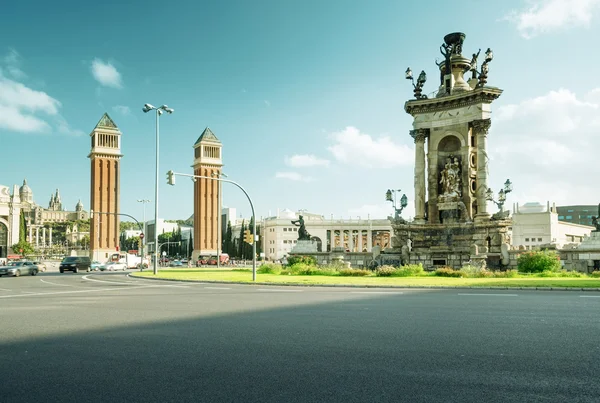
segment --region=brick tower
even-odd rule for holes
[[[191,259],[196,260],[200,256],[217,256],[219,246],[219,193],[220,189],[219,181],[208,179],[198,178],[194,185],[194,250]],[[219,177],[222,167],[222,143],[207,126],[194,145],[194,174],[207,177]]]
[[[94,260],[106,261],[112,253],[117,251],[119,243],[119,216],[115,214],[120,212],[120,160],[122,156],[121,151],[121,132],[111,118],[105,113],[91,133],[91,151],[88,157],[91,161],[91,195],[90,199],[91,209],[94,213],[90,225],[90,257]],[[98,214],[100,213],[113,213],[113,214]]]

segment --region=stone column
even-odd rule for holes
[[[425,224],[425,144],[425,138],[428,137],[429,129],[417,129],[410,131],[410,134],[413,138],[415,142],[415,163],[414,180],[415,202],[415,222],[418,224]]]
[[[367,232],[367,252],[372,252],[372,243],[373,245],[372,238],[372,231],[370,228]]]
[[[42,246],[45,247],[46,245],[46,229],[44,226],[42,229]]]
[[[52,227],[50,227],[49,230],[49,246],[52,246]]]
[[[35,246],[38,247],[39,247],[39,227],[36,227],[35,230]]]
[[[354,252],[353,247],[354,249],[353,236],[353,231],[354,230],[350,229],[348,231],[348,249],[350,252]]]
[[[486,192],[488,188],[487,179],[488,166],[487,147],[487,137],[488,131],[491,125],[491,119],[486,119],[476,120],[472,122],[472,129],[476,137],[476,145],[477,155],[476,160],[477,164],[476,179],[477,213],[475,220],[480,221],[491,217],[487,210]]]
[[[358,252],[362,252],[363,251],[362,246],[363,245],[362,240],[362,229],[360,229],[358,230],[357,241],[358,246],[357,250]]]
[[[28,241],[31,245],[33,242],[33,238],[32,229],[31,225],[28,225]],[[30,224],[29,222],[28,224]]]
[[[333,251],[333,249],[335,246],[335,231],[336,230],[332,229],[330,231],[330,251]]]
[[[438,189],[438,184],[439,180],[438,173],[438,156],[436,151],[429,149],[428,156],[428,166],[429,170],[428,175],[428,221],[430,224],[439,223],[439,212],[437,207]]]

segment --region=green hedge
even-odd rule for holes
[[[518,271],[524,273],[541,273],[547,271],[556,273],[561,270],[560,257],[556,251],[529,251],[520,254],[517,259]]]

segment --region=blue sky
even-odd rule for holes
[[[401,188],[411,201],[406,216],[412,215],[414,145],[408,133],[413,119],[403,111],[403,103],[412,97],[412,86],[403,78],[406,67],[429,73],[425,93],[436,90],[437,76],[435,63],[444,34],[457,31],[466,33],[465,54],[490,47],[495,51],[488,84],[505,90],[493,106],[493,123],[489,138],[491,187],[498,191],[506,178],[511,178],[515,189],[506,202],[555,201],[559,204],[595,204],[599,197],[588,178],[597,174],[600,86],[597,74],[600,0],[571,0],[482,2],[473,0],[459,2],[435,1],[406,3],[398,0],[260,1],[96,2],[23,0],[3,5],[0,53],[0,184],[11,186],[27,178],[37,203],[46,206],[52,192],[59,188],[66,208],[73,209],[79,198],[89,210],[90,185],[89,134],[104,112],[108,112],[122,131],[121,211],[141,218],[140,198],[154,199],[154,117],[141,111],[143,103],[168,104],[176,113],[161,118],[160,181],[160,217],[183,220],[193,214],[193,182],[179,178],[176,187],[166,185],[166,171],[191,172],[194,142],[207,125],[223,143],[224,172],[248,189],[260,217],[279,208],[304,209],[330,217],[384,217],[391,212],[384,199],[387,188]],[[224,203],[248,217],[250,210],[244,196],[236,187],[224,185]],[[153,207],[147,207],[147,217],[153,217]]]

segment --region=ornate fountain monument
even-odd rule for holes
[[[438,65],[440,73],[440,84],[436,94],[430,98],[423,94],[423,87],[426,81],[426,73],[422,71],[415,84],[410,67],[406,72],[406,78],[413,82],[415,98],[405,102],[405,111],[414,118],[413,127],[410,133],[415,143],[415,162],[414,183],[416,216],[411,224],[397,219],[393,221],[394,236],[392,243],[395,253],[401,253],[403,263],[422,263],[428,270],[441,266],[460,267],[470,261],[484,262],[489,266],[500,266],[508,261],[508,232],[511,222],[503,214],[491,216],[486,209],[489,195],[487,179],[488,175],[487,137],[491,122],[491,103],[503,93],[501,89],[486,85],[489,71],[489,64],[493,58],[492,50],[488,48],[480,71],[477,71],[477,59],[481,50],[468,59],[462,55],[463,44],[466,36],[462,33],[452,33],[445,36],[440,51],[444,58]],[[472,77],[466,81],[464,75],[470,72]]]

